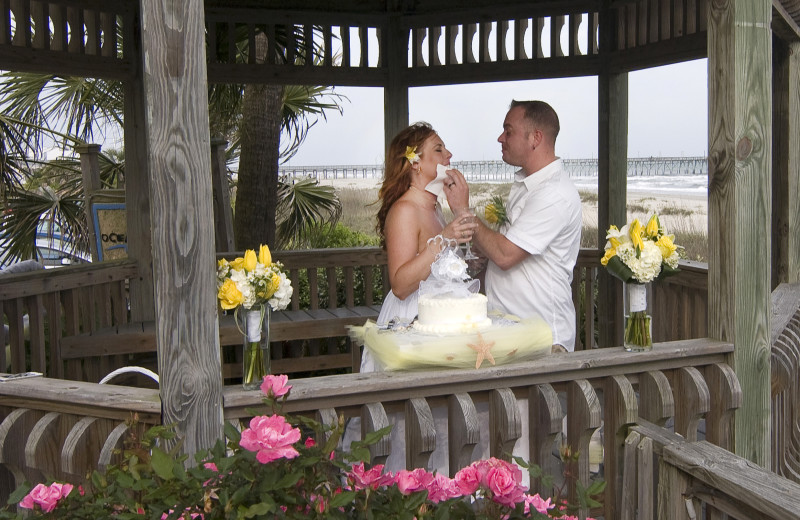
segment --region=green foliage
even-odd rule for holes
[[[174,432],[170,427],[157,426],[146,431],[141,438],[133,436],[126,441],[121,463],[111,466],[104,472],[95,471],[81,487],[76,487],[55,502],[52,511],[44,512],[37,504],[35,514],[36,518],[82,520],[112,517],[122,519],[179,519],[200,518],[204,520],[261,518],[278,519],[362,519],[475,520],[535,518],[563,518],[564,511],[600,505],[595,499],[603,492],[603,483],[594,483],[587,487],[578,486],[578,503],[574,507],[557,495],[556,500],[564,509],[551,509],[548,515],[536,512],[524,513],[524,490],[516,480],[514,505],[510,506],[494,500],[501,492],[489,485],[486,469],[499,470],[507,463],[494,460],[475,463],[484,464],[479,489],[465,493],[452,481],[444,486],[451,491],[443,495],[441,484],[433,483],[434,475],[422,470],[407,473],[402,482],[399,474],[384,474],[379,466],[368,476],[369,467],[355,468],[369,454],[368,447],[389,433],[390,426],[372,434],[363,441],[353,442],[353,452],[344,452],[336,448],[344,430],[343,418],[331,427],[325,427],[310,418],[279,415],[285,396],[280,401],[268,396],[263,402],[276,414],[257,417],[250,423],[248,437],[257,453],[242,446],[244,435],[227,423],[225,429],[226,439],[218,441],[211,449],[197,453],[191,464],[174,442]],[[16,510],[14,505],[23,500],[33,487],[27,482],[11,495],[8,507],[0,510],[0,520],[28,518],[27,509]],[[540,468],[517,459],[518,465],[536,478],[544,478]],[[312,438],[325,439],[324,443],[312,442]],[[302,431],[311,435],[303,439]],[[439,498],[430,497],[438,491]]]

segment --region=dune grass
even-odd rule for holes
[[[627,207],[629,219],[635,218],[646,219],[654,212],[658,212],[662,219],[662,224],[667,228],[667,232],[675,235],[675,242],[684,248],[682,258],[704,262],[708,260],[708,247],[706,230],[696,224],[697,214],[693,210],[677,205],[664,205],[656,197],[644,197],[635,202],[630,202]],[[375,224],[378,208],[378,188],[344,188],[336,187],[336,191],[342,203],[343,209],[340,223],[354,231],[376,236]],[[596,192],[582,189],[579,193],[584,204],[584,223],[582,234],[581,248],[598,248],[597,218],[596,207],[598,199]],[[476,208],[478,215],[482,217],[485,206],[492,196],[497,195],[507,198],[511,184],[476,183],[471,185],[471,202]],[[445,218],[452,218],[448,208],[444,208]],[[605,246],[604,241],[599,247]]]

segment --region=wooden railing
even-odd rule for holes
[[[779,520],[798,517],[800,509],[800,485],[754,464],[720,447],[706,441],[691,441],[646,421],[639,421],[626,440],[624,487],[628,494],[622,501],[621,519],[654,518],[674,520],[715,519],[721,518]],[[653,465],[654,456],[657,464]]]
[[[776,473],[794,481],[800,483],[800,380],[797,375],[800,371],[800,284],[781,284],[772,294],[771,370],[772,426],[772,436],[771,469]]]
[[[3,276],[0,285],[0,312],[9,326],[9,337],[0,337],[7,349],[0,349],[0,371],[22,372],[32,370],[52,377],[95,382],[119,366],[138,364],[154,368],[155,337],[153,323],[129,322],[127,281],[137,275],[137,265],[130,261],[117,261]],[[286,373],[357,368],[359,354],[353,350],[344,333],[345,327],[375,318],[388,287],[385,253],[379,248],[358,248],[276,252],[274,257],[284,263],[295,289],[290,308],[273,316],[273,357],[275,370]],[[659,342],[703,337],[706,333],[707,270],[704,265],[682,263],[681,274],[656,285],[654,292],[654,339]],[[577,350],[596,348],[600,328],[607,326],[597,320],[597,280],[600,273],[599,252],[582,249],[574,271],[573,294],[577,315]],[[234,347],[240,338],[231,316],[221,316],[221,345]],[[226,378],[236,378],[240,369],[238,349],[230,348],[223,352]]]
[[[510,453],[525,447],[530,459],[552,474],[560,475],[563,468],[555,455],[563,440],[581,455],[569,469],[585,484],[591,477],[589,442],[594,432],[601,429],[604,451],[600,475],[608,482],[603,510],[590,513],[607,518],[619,518],[624,448],[628,430],[641,416],[660,423],[673,422],[676,431],[688,439],[697,435],[699,421],[704,418],[707,424],[722,424],[730,418],[733,400],[715,397],[735,394],[739,385],[724,360],[734,347],[729,344],[704,339],[656,345],[652,352],[632,354],[616,348],[547,356],[532,362],[481,369],[479,378],[474,370],[453,370],[342,375],[291,380],[292,388],[284,412],[315,416],[330,425],[341,415],[346,419],[360,416],[362,429],[368,433],[389,424],[389,418],[398,413],[405,417],[406,437],[393,446],[387,438],[372,448],[372,462],[381,462],[391,451],[404,450],[408,466],[425,467],[434,446],[443,446],[448,462],[444,470],[451,473],[478,457],[473,448],[483,442],[494,456],[508,458]],[[158,408],[158,391],[33,378],[0,385],[0,397],[3,404],[0,432],[15,424],[15,449],[29,442],[46,412],[54,411],[81,416],[122,420],[126,407],[150,421]],[[224,394],[224,415],[227,420],[245,419],[261,404],[259,392],[245,392],[238,385],[226,387]],[[14,475],[30,474],[37,466],[23,456],[11,457],[10,445],[0,442],[1,466]],[[438,437],[431,417],[447,416],[447,438]],[[52,449],[64,449],[62,438],[50,438]],[[488,422],[480,422],[477,410],[488,409]],[[541,492],[552,492],[537,481],[531,486]],[[28,413],[32,419],[22,424],[15,417]],[[118,441],[102,439],[103,446]]]

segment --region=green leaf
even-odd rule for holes
[[[14,491],[9,497],[7,502],[9,505],[18,503],[30,492],[32,488],[29,483],[25,482]]]
[[[154,471],[159,477],[165,480],[171,480],[175,477],[173,473],[175,462],[171,457],[162,450],[157,447],[152,447],[151,462]]]
[[[607,268],[612,275],[624,282],[631,282],[635,280],[632,270],[617,256],[614,256],[608,261]]]
[[[268,504],[263,503],[259,503],[251,506],[245,510],[244,514],[244,518],[251,518],[265,515],[273,511]]]
[[[670,267],[667,263],[662,262],[661,269],[660,273],[656,279],[657,282],[663,279],[680,273],[680,269]]]
[[[345,506],[353,502],[358,493],[354,491],[345,491],[333,497],[330,502],[330,508],[336,508]]]

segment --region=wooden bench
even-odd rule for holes
[[[377,248],[349,248],[317,250],[276,252],[275,257],[283,263],[294,288],[291,305],[285,310],[271,313],[270,338],[272,349],[272,371],[283,373],[311,372],[346,368],[356,373],[360,365],[360,350],[352,346],[347,338],[347,326],[361,325],[369,319],[376,320],[380,311],[380,305],[376,300],[382,300],[388,282],[385,253]],[[64,361],[98,357],[108,359],[118,356],[144,358],[156,352],[155,322],[150,321],[119,324],[80,334],[60,338],[61,356]],[[223,375],[226,379],[240,376],[242,335],[234,320],[233,313],[220,314],[220,342],[223,352]],[[232,259],[239,253],[223,253],[217,257]],[[374,286],[376,279],[381,286],[381,292],[375,293]],[[100,372],[107,372],[110,366],[105,364]],[[156,358],[150,356],[149,362],[154,363]],[[344,299],[345,306],[338,305]]]

